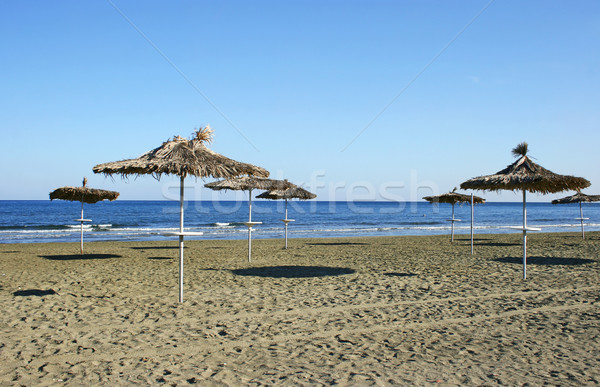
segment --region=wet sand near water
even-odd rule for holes
[[[178,243],[174,240],[151,242],[86,242],[86,253],[80,256],[78,243],[0,244],[0,385],[203,385],[218,386],[257,385],[592,385],[600,383],[600,233],[590,231],[582,241],[580,233],[528,234],[528,279],[523,281],[521,234],[476,236],[475,255],[471,256],[469,237],[460,234],[452,245],[448,236],[343,238],[339,239],[290,239],[287,251],[282,240],[253,240],[253,262],[247,263],[247,241],[192,240],[185,243],[185,281],[184,304],[178,304]]]

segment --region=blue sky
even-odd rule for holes
[[[178,179],[166,176],[159,182],[148,176],[125,181],[92,174],[92,167],[99,163],[136,157],[175,135],[190,136],[195,129],[210,123],[215,132],[212,149],[234,159],[263,166],[276,178],[287,178],[317,193],[320,200],[419,200],[422,196],[446,192],[471,177],[494,173],[513,162],[510,150],[521,141],[527,141],[537,162],[556,173],[584,176],[593,183],[587,193],[600,193],[599,147],[600,141],[600,3],[596,1],[310,1],[97,1],[4,1],[0,3],[1,72],[0,93],[1,172],[0,199],[47,199],[49,191],[64,185],[78,185],[86,175],[92,187],[117,190],[125,200],[177,198]],[[214,193],[201,187],[208,180],[186,179],[188,199],[243,199],[244,193]],[[491,201],[521,201],[520,193],[477,193]],[[571,193],[529,196],[530,201],[545,201]]]

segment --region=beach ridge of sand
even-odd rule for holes
[[[445,236],[324,239],[292,239],[288,250],[281,249],[281,240],[256,240],[251,264],[247,262],[245,241],[186,241],[184,303],[177,304],[177,244],[172,242],[92,242],[85,256],[76,255],[77,244],[42,244],[0,245],[0,300],[3,312],[0,316],[0,383],[8,385],[115,385],[159,384],[262,385],[357,385],[432,384],[463,385],[526,384],[575,385],[600,383],[600,284],[600,233],[590,233],[584,242],[574,234],[533,235],[530,239],[530,279],[522,281],[519,257],[521,250],[517,235],[496,235],[480,237],[473,257],[466,238],[451,244]]]

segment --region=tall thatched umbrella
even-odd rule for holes
[[[431,196],[423,197],[423,199],[428,201],[431,203],[447,203],[452,205],[452,218],[447,220],[451,222],[451,243],[454,239],[454,223],[461,220],[455,218],[454,213],[454,207],[456,203],[471,203],[471,198],[477,204],[485,203],[485,199],[480,197],[457,193],[455,192],[456,188],[451,192],[435,196]]]
[[[523,193],[523,227],[519,228],[523,234],[523,278],[526,279],[527,247],[527,231],[539,231],[539,229],[527,227],[526,199],[526,191],[545,194],[561,192],[567,190],[579,190],[590,186],[590,182],[584,178],[565,175],[556,174],[542,167],[535,163],[527,156],[528,148],[527,143],[523,142],[512,150],[513,155],[519,159],[504,169],[492,175],[482,176],[473,178],[464,182],[459,186],[463,189],[471,189],[496,191],[501,190],[521,190]]]
[[[593,202],[600,201],[600,195],[588,195],[578,192],[574,195],[573,195],[559,199],[553,200],[551,204],[562,204],[579,203],[580,213],[580,217],[575,220],[580,220],[581,224],[582,238],[583,240],[585,238],[584,229],[584,220],[588,220],[590,218],[584,218],[582,210],[582,202]]]
[[[285,217],[282,221],[284,222],[285,234],[285,250],[288,246],[288,223],[293,222],[295,219],[288,219],[288,199],[297,198],[303,200],[315,199],[317,195],[316,195],[298,186],[294,185],[292,187],[284,190],[278,190],[266,191],[256,197],[261,198],[274,200],[283,199],[285,200]]]
[[[83,254],[83,226],[84,222],[91,222],[91,219],[84,219],[84,213],[83,204],[86,203],[92,204],[104,200],[114,201],[119,196],[119,192],[91,188],[87,187],[87,178],[84,177],[82,187],[72,187],[68,186],[59,188],[49,194],[50,200],[58,199],[72,201],[81,201],[81,218],[75,220],[81,222],[80,245],[80,253]]]
[[[92,169],[96,173],[102,173],[106,175],[120,175],[124,177],[131,175],[140,175],[149,174],[158,179],[164,174],[172,174],[180,177],[180,227],[178,232],[165,234],[179,237],[179,262],[180,266],[179,285],[179,302],[183,302],[183,266],[184,236],[196,236],[202,233],[184,232],[184,180],[187,176],[225,178],[243,175],[253,175],[267,177],[270,173],[262,168],[230,159],[207,148],[204,144],[212,142],[212,129],[208,126],[195,132],[195,137],[190,140],[177,136],[158,147],[134,159],[112,162],[97,165]]]
[[[286,180],[279,180],[248,176],[239,178],[226,179],[205,184],[205,187],[215,190],[234,190],[249,191],[249,217],[248,222],[243,222],[248,228],[248,262],[251,262],[251,235],[253,226],[263,223],[261,222],[252,222],[252,190],[255,189],[266,190],[285,189],[291,187],[291,183]]]

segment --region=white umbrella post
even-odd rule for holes
[[[474,251],[474,196],[472,192],[471,195],[471,228],[470,226],[471,232],[471,255],[473,255]]]
[[[83,254],[83,235],[84,211],[84,204],[82,200],[81,207],[81,219],[80,217],[81,222],[80,233],[80,253]]]
[[[184,178],[182,175],[180,178],[180,217],[179,240],[179,302],[182,303],[183,301],[183,289],[184,267],[184,204]]]
[[[249,189],[249,218],[248,222],[243,223],[248,227],[248,262],[251,262],[251,243],[252,239],[251,238],[252,230],[253,226],[260,224],[262,224],[262,222],[253,222],[251,217],[252,211],[252,189]]]
[[[583,217],[582,206],[582,202],[580,199],[579,203],[580,211],[580,218],[577,218],[578,221],[579,219],[581,223],[582,239],[585,239],[584,228],[584,220],[588,220],[590,218],[585,218]]]
[[[527,190],[523,189],[523,227],[517,226],[508,226],[512,229],[522,230],[523,236],[523,279],[527,279],[527,231],[541,231],[541,228],[529,227],[527,225],[527,221],[526,198],[526,191]]]
[[[523,189],[523,279],[526,279],[527,273],[527,222],[526,201],[526,191],[527,190]]]
[[[452,218],[447,220],[451,222],[451,243],[453,243],[454,239],[454,224],[455,222],[459,222],[461,221],[460,219],[456,219],[454,215],[454,208],[455,204],[453,202],[452,207]]]
[[[203,232],[184,232],[184,181],[185,177],[181,176],[180,179],[180,222],[179,231],[175,232],[166,232],[161,234],[164,236],[177,236],[179,240],[179,302],[182,303],[183,301],[184,257],[184,236],[199,236],[203,235]]]
[[[282,221],[284,222],[285,228],[285,249],[289,248],[288,247],[288,223],[294,221],[294,219],[288,219],[288,199],[285,199],[285,217]]]
[[[82,197],[81,208],[81,215],[80,219],[76,219],[75,221],[77,221],[81,223],[80,228],[80,254],[83,254],[83,236],[84,222],[91,222],[91,219],[85,219],[84,216],[84,211],[83,207],[84,203]]]

